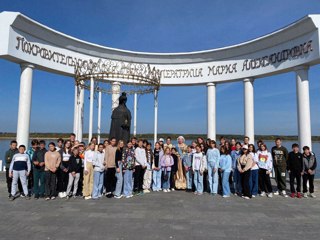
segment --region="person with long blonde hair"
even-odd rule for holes
[[[123,173],[122,171],[123,165],[122,158],[124,146],[124,141],[120,140],[119,139],[115,156],[116,172],[116,176],[117,180],[116,185],[114,196],[114,197],[118,199],[122,198],[123,177]]]

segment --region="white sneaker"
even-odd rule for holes
[[[225,198],[229,198],[230,196],[228,195],[224,195],[221,197]]]
[[[118,196],[115,195],[114,198],[119,199],[121,199],[123,196],[122,195]]]
[[[316,198],[316,195],[314,193],[310,193],[310,197],[312,198]]]
[[[268,198],[272,198],[273,197],[273,193],[268,193],[267,196]]]
[[[289,196],[287,195],[285,190],[284,189],[281,193],[282,196],[287,198]]]
[[[128,199],[134,197],[132,196],[134,195],[129,195],[125,197]]]
[[[266,196],[266,193],[265,192],[261,192],[260,196],[262,197]]]
[[[170,192],[170,189],[167,189],[167,192]]]
[[[251,199],[247,196],[243,196],[244,199],[248,200]]]
[[[59,192],[58,196],[60,197],[58,198],[63,198],[63,192]]]
[[[91,196],[88,196],[83,199],[87,200],[90,200],[91,198]]]
[[[275,191],[273,194],[277,196],[278,194],[279,196],[279,191]]]
[[[162,191],[166,193],[168,191],[166,189],[162,189],[164,190]]]
[[[67,193],[65,192],[63,192],[63,196],[64,198],[67,197]]]
[[[146,189],[142,191],[145,193],[150,193],[150,190]]]
[[[255,198],[256,196],[257,195],[252,195],[252,198]]]
[[[308,194],[306,193],[304,193],[303,196],[304,198],[308,198]]]
[[[171,191],[175,191],[175,189],[173,188],[171,188]]]

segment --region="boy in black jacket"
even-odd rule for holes
[[[75,199],[77,192],[78,188],[78,184],[80,177],[80,173],[82,169],[82,160],[80,156],[79,155],[79,151],[77,147],[76,147],[72,150],[72,154],[69,159],[69,178],[68,183],[67,190],[66,194],[68,199],[71,197],[70,193],[73,185],[73,196]]]
[[[303,157],[302,153],[299,152],[299,145],[295,143],[293,144],[292,145],[292,150],[288,155],[287,166],[287,170],[289,174],[290,182],[290,189],[291,193],[290,197],[294,198],[296,195],[297,199],[302,197],[301,192],[301,175],[303,175]],[[296,192],[295,189],[294,184],[295,178],[297,183]]]

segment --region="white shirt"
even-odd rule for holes
[[[141,148],[139,147],[135,149],[136,164],[137,166],[139,165],[146,166],[147,161],[146,156],[146,152],[144,148]]]
[[[84,169],[87,170],[86,165],[87,162],[92,163],[93,163],[94,159],[97,157],[96,152],[91,150],[87,150],[85,153],[84,160]]]

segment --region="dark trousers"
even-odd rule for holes
[[[281,191],[286,190],[286,170],[282,170],[282,167],[280,166],[276,167],[274,167],[275,177],[275,182],[276,180],[278,190]]]
[[[137,165],[139,166],[135,166],[134,179],[134,190],[135,192],[139,192],[143,190],[143,184],[144,170],[141,165]]]
[[[176,175],[176,171],[171,171],[170,174],[170,188],[176,189],[175,188],[175,180],[174,176]]]
[[[116,173],[116,169],[114,168],[107,168],[107,170],[105,170],[105,178],[106,176],[105,183],[106,193],[110,192],[113,193],[115,191],[116,181],[117,180],[115,175]]]
[[[9,168],[6,168],[6,180],[8,193],[11,194],[12,180],[13,179],[9,177]],[[20,179],[18,181],[18,189],[20,193],[23,193],[23,191]]]
[[[46,171],[45,174],[46,179],[45,182],[45,193],[46,197],[56,197],[56,173],[54,173],[50,171]]]
[[[301,174],[300,172],[296,172],[292,171],[289,173],[290,183],[290,189],[291,193],[300,192],[301,192]],[[297,186],[295,191],[295,189],[294,184],[296,178]]]
[[[32,194],[34,179],[33,181],[34,173],[33,175],[33,170],[32,168],[28,177],[28,186],[29,194]]]
[[[265,169],[260,168],[259,171],[259,178],[258,182],[259,184],[259,188],[261,192],[272,193],[272,187],[270,179],[270,175],[265,173],[268,171]]]
[[[60,169],[57,173],[57,191],[60,192],[66,192],[68,184],[69,173],[67,172],[65,172]]]
[[[80,177],[78,183],[77,195],[76,193],[77,196],[82,196],[83,194],[82,195],[83,185],[83,174],[84,170],[82,166],[80,172]]]
[[[45,172],[40,170],[33,170],[33,180],[34,182],[33,186],[34,192],[35,197],[44,196],[45,192]]]
[[[246,196],[251,198],[252,197],[250,189],[249,182],[251,175],[251,171],[249,170],[242,173],[241,172],[241,176],[242,190],[243,196]]]
[[[303,193],[307,193],[308,192],[307,183],[309,180],[309,193],[314,193],[314,175],[309,175],[311,174],[304,173],[303,178]]]

